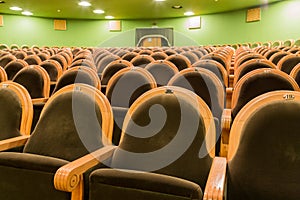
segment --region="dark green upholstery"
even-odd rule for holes
[[[88,73],[84,71],[79,69],[79,70],[70,71],[66,71],[59,79],[53,91],[53,94],[62,88],[68,85],[70,85],[76,83],[84,83],[93,86],[95,86],[94,80],[93,79]]]
[[[296,200],[300,199],[300,170],[300,147],[300,139],[299,135],[300,125],[300,108],[299,104],[292,101],[282,102],[283,101],[266,105],[247,120],[245,127],[242,131],[241,139],[236,154],[228,164],[228,199],[233,200],[255,200],[259,199],[268,200]]]
[[[44,96],[44,80],[42,74],[40,74],[40,72],[34,68],[29,68],[29,67],[21,70],[15,75],[12,81],[18,83],[26,88],[30,95],[32,99],[37,98],[43,98]]]
[[[293,86],[292,85],[288,80],[281,76],[275,73],[260,73],[262,74],[257,74],[250,77],[246,80],[240,90],[235,107],[232,110],[232,117],[235,118],[235,117],[242,107],[248,103],[251,100],[256,97],[260,95],[271,91],[280,90],[294,90]]]
[[[46,107],[36,127],[29,140],[26,144],[23,153],[0,153],[0,199],[11,200],[27,199],[34,200],[46,199],[53,200],[70,200],[70,194],[55,190],[53,182],[54,174],[58,168],[62,166],[99,148],[103,147],[101,133],[102,116],[99,108],[91,97],[84,93],[77,90],[63,93],[58,96]],[[85,192],[85,198],[86,200],[89,192]],[[84,189],[88,190],[88,185],[86,184]]]
[[[202,190],[205,186],[212,160],[207,151],[206,146],[203,142],[205,137],[205,126],[201,114],[195,106],[181,96],[177,96],[173,93],[155,94],[142,102],[131,115],[131,119],[127,124],[123,126],[125,133],[118,147],[112,157],[110,165],[112,169],[94,171],[90,178],[91,186],[90,193],[91,195],[90,200],[99,199],[113,200],[118,199],[130,199],[134,200],[143,199],[202,199]],[[118,169],[145,171],[145,173],[138,173],[131,171],[119,171]],[[200,156],[200,152],[204,153],[203,157]]]
[[[0,111],[1,109],[0,116],[0,140],[11,138],[16,136],[20,136],[20,127],[22,112],[22,106],[18,96],[12,91],[10,89],[6,88],[0,88]]]

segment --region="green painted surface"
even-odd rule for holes
[[[299,24],[300,18],[300,1],[285,1],[273,4],[267,7],[262,8],[261,13],[261,21],[256,22],[246,23],[246,10],[208,15],[201,16],[201,29],[190,30],[185,26],[190,18],[179,18],[152,20],[122,20],[122,31],[118,32],[110,32],[108,29],[108,21],[104,20],[77,20],[67,19],[67,31],[57,31],[53,29],[53,19],[45,18],[27,17],[11,15],[3,15],[4,21],[4,26],[0,28],[0,43],[24,45],[22,44],[44,46],[42,45],[55,46],[90,46],[115,47],[134,46],[135,38],[135,28],[150,27],[155,22],[158,27],[174,27],[174,41],[175,46],[208,45],[209,44],[229,44],[251,42],[260,42],[300,38],[300,28]]]

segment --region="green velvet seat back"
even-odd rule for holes
[[[162,94],[156,94],[139,104],[131,116],[131,120],[123,126],[124,130],[124,135],[120,142],[119,147],[115,152],[112,158],[111,167],[116,168],[144,171],[149,171],[161,174],[168,175],[188,180],[198,184],[204,188],[212,160],[210,156],[207,152],[207,148],[204,142],[205,134],[205,127],[203,119],[197,108],[192,104],[181,96],[177,96],[173,93],[166,93]]]
[[[22,112],[22,106],[18,96],[11,90],[7,88],[0,88],[0,111],[1,109],[0,116],[0,140],[11,138],[20,135],[20,127]]]
[[[235,117],[241,108],[254,98],[260,95],[271,91],[280,90],[294,90],[294,89],[291,83],[286,79],[285,78],[274,73],[261,73],[248,78],[248,79],[242,86],[238,96],[237,103],[233,109],[232,110],[232,115],[234,119]]]
[[[88,85],[95,86],[94,80],[93,79],[89,74],[82,70],[76,70],[72,71],[68,71],[63,74],[59,79],[53,91],[53,93],[57,92],[57,91],[66,86],[69,85],[76,83],[83,83]]]
[[[102,119],[100,110],[93,99],[87,95],[79,91],[75,91],[71,92],[67,92],[59,95],[48,105],[44,109],[33,133],[26,145],[23,152],[28,153],[36,154],[58,158],[70,161],[74,160],[82,156],[103,146],[102,144],[101,129]]]
[[[300,199],[300,170],[300,136],[299,132],[300,128],[300,104],[292,101],[268,103],[252,115],[247,121],[242,131],[240,141],[238,147],[237,152],[233,158],[228,164],[228,199],[233,200],[248,200],[252,199],[275,200],[295,200]]]

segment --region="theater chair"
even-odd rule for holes
[[[287,55],[285,56],[281,59],[280,60],[277,65],[280,70],[288,74],[290,74],[290,73],[295,66],[299,63],[300,63],[300,57],[298,53],[298,55],[290,54],[292,55]]]
[[[8,80],[7,74],[5,70],[6,69],[3,69],[0,65],[0,82],[3,82]]]
[[[154,58],[148,55],[141,54],[143,55],[138,55],[133,58],[130,62],[136,67],[146,68],[145,67],[146,65],[154,61],[155,61]]]
[[[177,67],[172,63],[168,61],[162,60],[157,60],[155,61],[150,63],[144,68],[151,73],[154,78],[156,82],[158,87],[161,86],[166,86],[171,78],[176,74],[179,72]]]
[[[112,76],[116,73],[122,69],[126,68],[130,68],[134,67],[132,63],[126,60],[116,60],[107,65],[103,71],[102,75],[101,76],[101,90],[105,95],[107,85]]]
[[[290,75],[297,83],[300,88],[300,72],[299,74],[300,70],[300,64],[297,64],[290,73]]]
[[[39,65],[42,61],[39,56],[35,55],[29,55],[25,57],[24,60],[24,61],[28,63],[28,65]]]
[[[184,88],[189,90],[193,92],[199,96],[207,104],[211,111],[213,115],[215,121],[216,137],[216,155],[219,155],[220,146],[221,122],[222,114],[226,104],[225,99],[225,90],[224,86],[214,73],[206,69],[200,68],[189,68],[184,70],[183,70],[171,78],[168,84],[170,86],[176,86]]]
[[[258,96],[265,93],[277,90],[284,90],[299,91],[299,88],[297,84],[294,79],[285,73],[277,69],[268,69],[260,68],[262,69],[257,69],[250,72],[245,75],[238,81],[233,90],[231,106],[231,109],[225,109],[222,118],[223,122],[222,128],[221,155],[226,156],[227,154],[230,128],[232,123],[239,112],[249,101]]]
[[[232,200],[250,199],[279,200],[283,199],[292,200],[300,199],[300,193],[298,189],[300,186],[300,175],[299,171],[300,163],[299,157],[300,153],[299,145],[300,113],[300,93],[293,91],[274,91],[259,96],[248,103],[239,113],[234,121],[230,132],[227,171],[218,175],[219,176],[227,175],[227,199]]]
[[[70,183],[66,185],[59,184],[64,180],[60,178],[66,173],[62,173],[56,172],[59,168],[75,160],[75,164],[82,159],[86,160],[85,154],[90,158],[89,152],[92,152],[107,145],[111,145],[111,137],[113,122],[112,112],[109,103],[104,95],[99,91],[93,87],[81,84],[67,86],[53,95],[46,104],[36,128],[27,141],[23,153],[7,152],[0,152],[0,199],[11,200],[22,199],[41,200],[83,200],[83,194],[88,195],[84,190],[84,184],[88,192],[87,183],[86,177],[88,173],[82,174],[89,169],[87,165],[82,166],[75,171],[81,175],[72,177]],[[65,186],[70,190],[67,192],[62,192],[55,189],[54,182],[61,186]],[[86,195],[84,199],[89,199]],[[70,169],[69,172],[74,172]]]
[[[164,60],[172,62],[178,69],[180,71],[184,69],[192,67],[191,66],[191,61],[190,63],[189,59],[182,55],[178,54],[174,54],[170,55]],[[166,51],[165,53],[167,53]]]
[[[6,65],[12,61],[15,61],[17,58],[14,56],[10,54],[6,55],[5,55],[1,57],[0,58],[0,66],[4,68],[5,68]]]
[[[64,72],[60,78],[59,78],[55,87],[52,94],[53,94],[62,88],[68,85],[70,85],[76,83],[82,83],[93,86],[94,87],[100,90],[101,88],[101,83],[97,73],[90,68],[83,66],[76,66],[78,67],[73,67]]]
[[[33,130],[37,122],[41,112],[44,106],[46,101],[48,100],[50,92],[50,79],[48,74],[46,70],[43,68],[37,65],[31,65],[25,67],[18,72],[14,77],[12,81],[20,84],[26,88],[29,93],[32,100],[33,105],[34,109],[33,121],[32,126],[32,130]]]
[[[17,73],[18,72],[25,67],[28,66],[28,63],[23,60],[18,59],[13,61],[12,61],[7,64],[4,69],[5,69],[6,72],[8,77],[8,80],[12,80],[13,78]]]
[[[5,82],[0,82],[0,110],[1,108],[0,117],[0,127],[1,131],[0,136],[0,151],[7,150],[13,148],[15,144],[19,146],[24,145],[27,138],[29,137],[32,123],[33,113],[33,108],[30,96],[27,90],[22,86],[16,83],[9,81]]]
[[[45,60],[39,65],[46,70],[49,76],[50,80],[50,93],[51,95],[55,87],[58,80],[62,74],[62,69],[60,65],[57,61],[53,60]]]
[[[108,83],[106,90],[106,95],[112,107],[114,115],[114,123],[113,140],[113,144],[117,145],[120,139],[123,121],[128,109],[137,98],[147,91],[157,87],[155,80],[151,74],[146,69],[138,67],[128,68],[128,67],[119,71],[111,77]]]

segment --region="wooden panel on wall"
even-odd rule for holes
[[[54,22],[54,30],[67,30],[67,27],[66,22],[67,24],[66,20],[59,20],[55,19]]]
[[[121,31],[121,21],[120,20],[116,20],[114,21],[109,21],[109,30],[112,31]]]
[[[252,9],[248,9],[247,12],[247,16],[246,21],[249,22],[260,21],[261,19],[261,9],[259,8],[254,8]]]
[[[3,17],[4,16],[0,15],[0,26],[3,26],[4,25],[3,21]]]

